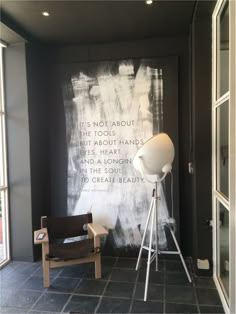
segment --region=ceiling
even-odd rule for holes
[[[188,32],[194,8],[195,0],[186,0],[182,1],[178,0],[171,1],[167,0],[160,0],[154,1],[152,5],[148,6],[144,1],[88,1],[36,1],[0,1],[1,19],[3,23],[14,27],[24,37],[33,38],[42,42],[52,44],[77,44],[100,43],[105,42],[156,37],[173,36],[180,34],[187,34]],[[48,11],[50,14],[49,18],[42,16],[41,11]]]
[[[23,38],[16,33],[10,28],[5,25],[6,24],[0,23],[0,39],[5,43],[9,44],[22,42]]]

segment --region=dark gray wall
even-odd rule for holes
[[[192,51],[193,61],[192,66],[193,92],[192,96],[193,114],[193,162],[194,166],[193,185],[194,224],[194,234],[193,238],[194,244],[194,250],[193,255],[196,260],[198,258],[212,260],[212,231],[207,222],[212,218],[212,197],[211,168],[211,94],[212,90],[211,83],[211,54],[212,44],[211,13],[202,16],[199,12],[206,12],[199,6],[204,5],[200,3],[193,20],[192,45]]]
[[[210,59],[211,45],[210,10],[208,16],[200,19],[198,14],[194,16],[192,33],[193,51],[191,68],[189,63],[190,49],[188,37],[158,38],[144,40],[104,44],[100,45],[45,47],[47,54],[32,46],[27,48],[27,61],[25,61],[25,45],[11,46],[6,50],[6,90],[9,167],[11,237],[12,255],[14,259],[33,259],[32,229],[39,227],[39,216],[49,213],[49,206],[52,214],[63,215],[66,206],[67,192],[66,194],[67,163],[66,151],[66,144],[64,111],[59,106],[61,99],[61,92],[58,79],[55,75],[55,66],[61,64],[134,58],[179,56],[179,109],[178,113],[179,127],[179,175],[180,235],[181,247],[184,255],[190,255],[196,258],[211,258],[212,254],[211,239],[211,230],[206,226],[206,222],[211,216],[211,160],[210,127],[211,63]],[[190,150],[190,114],[191,108],[193,127],[193,155]],[[195,174],[191,176],[188,172],[188,160],[193,158]],[[192,79],[192,108],[190,95],[191,75]],[[201,7],[201,14],[205,15],[205,9]],[[47,77],[51,80],[47,90]],[[26,83],[26,65],[28,78]]]
[[[5,51],[5,89],[6,111],[7,134],[8,154],[9,193],[10,217],[10,229],[11,255],[12,259],[19,260],[33,260],[32,223],[31,196],[31,183],[30,160],[29,122],[28,117],[28,99],[26,74],[25,43],[9,46]]]
[[[189,118],[189,75],[189,43],[187,37],[175,37],[177,38],[152,39],[139,41],[115,43],[100,45],[61,47],[49,47],[44,51],[38,47],[31,45],[27,45],[27,69],[28,103],[30,142],[31,179],[32,207],[27,208],[27,217],[31,217],[31,228],[24,229],[23,225],[19,228],[14,229],[14,223],[18,218],[12,216],[12,239],[17,238],[22,227],[29,240],[33,230],[39,227],[40,216],[49,214],[56,215],[63,215],[67,206],[67,155],[64,108],[63,107],[59,76],[55,75],[59,65],[86,62],[132,58],[178,56],[179,99],[178,103],[179,139],[179,193],[180,221],[179,226],[181,247],[184,255],[197,257],[212,253],[208,246],[211,240],[211,235],[206,235],[209,243],[203,246],[205,253],[197,253],[203,248],[198,246],[201,241],[197,238],[201,235],[201,231],[195,234],[195,230],[209,230],[203,225],[206,215],[205,206],[203,211],[196,209],[201,208],[199,187],[206,190],[202,181],[200,170],[196,170],[196,176],[192,177],[188,172],[189,151],[190,145]],[[196,118],[195,128],[202,123],[200,112],[196,104],[194,119]],[[196,167],[203,167],[200,155],[195,155]],[[192,190],[192,179],[199,183],[196,189]],[[209,124],[209,117],[204,115],[205,126]],[[9,135],[15,132],[9,123]],[[14,197],[11,202],[12,214],[14,210]],[[193,191],[198,203],[192,201]],[[39,252],[35,250],[34,254],[36,258]],[[204,67],[200,59],[198,65]],[[196,149],[201,146],[196,141]],[[11,247],[15,253],[15,246]],[[13,151],[10,145],[9,152]],[[199,113],[200,124],[198,118]]]
[[[32,231],[36,230],[40,228],[40,217],[43,216],[48,215],[50,210],[50,152],[50,136],[49,119],[50,105],[48,101],[49,90],[48,73],[47,53],[41,46],[34,44],[26,44],[26,60],[27,76],[28,98],[29,129],[30,139],[30,156],[31,178],[32,219]],[[35,258],[39,257],[41,253],[41,246],[34,246],[34,254]]]

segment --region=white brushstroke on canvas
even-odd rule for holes
[[[120,155],[116,154],[115,158],[131,159],[141,144],[141,138],[144,142],[153,135],[153,116],[150,98],[151,90],[154,85],[155,93],[162,92],[162,79],[156,80],[158,70],[141,64],[135,75],[133,63],[125,61],[120,63],[118,73],[114,75],[106,69],[102,69],[95,77],[89,77],[84,72],[72,78],[72,84],[75,97],[73,101],[77,109],[78,130],[73,130],[74,141],[80,142],[92,139],[88,150],[96,150],[96,155],[91,157],[95,162],[105,157],[98,153],[106,149],[108,145],[95,146],[94,141],[99,140],[113,141],[112,149],[120,151]],[[92,212],[94,221],[102,224],[113,231],[114,239],[117,247],[134,246],[140,245],[142,232],[144,227],[153,187],[148,182],[137,183],[99,182],[93,182],[94,174],[87,170],[86,174],[89,182],[83,184],[76,204],[72,211],[73,215]],[[93,136],[98,129],[92,123],[98,121],[106,121],[108,125],[99,130],[106,131],[115,131],[108,122],[115,121],[128,121],[132,119],[136,126],[115,128],[116,135],[90,138],[85,131],[90,131]],[[160,223],[165,222],[168,217],[167,207],[162,187],[160,185],[159,190],[161,197],[158,215]],[[132,165],[120,165],[121,175],[125,178],[139,178],[141,182],[141,178]],[[76,150],[69,146],[68,151],[69,156],[68,171],[74,173],[76,169],[74,161],[75,155],[85,147],[80,147]],[[124,142],[128,139],[135,139],[140,145],[120,145],[120,141]],[[163,233],[164,228],[160,228],[159,239],[163,247],[166,243],[166,239]],[[90,128],[80,129],[80,121],[86,126],[90,122]],[[79,155],[79,161],[88,156]],[[112,180],[113,174],[105,175]],[[80,170],[77,165],[77,172]],[[97,168],[102,167],[98,164]]]

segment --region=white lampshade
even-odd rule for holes
[[[159,133],[148,140],[144,144],[138,151],[135,156],[133,160],[133,165],[141,174],[150,175],[159,175],[164,172],[165,173],[169,172],[172,168],[171,165],[174,159],[175,152],[173,143],[170,138],[166,133]]]

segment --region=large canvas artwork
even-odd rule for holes
[[[152,190],[152,186],[144,180],[134,168],[132,164],[133,157],[142,144],[150,137],[162,131],[163,125],[163,69],[156,65],[155,60],[143,59],[95,63],[81,65],[79,70],[66,80],[63,85],[67,136],[68,158],[68,215],[73,215],[92,212],[94,221],[104,225],[109,229],[110,239],[116,249],[140,246],[142,232],[147,215]],[[164,197],[162,207],[166,207]]]

